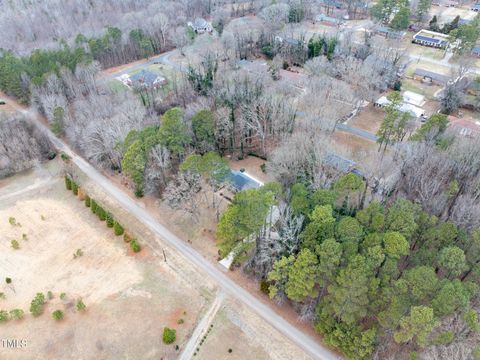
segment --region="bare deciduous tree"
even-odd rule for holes
[[[49,154],[54,150],[45,134],[43,133],[24,116],[16,115],[2,115],[0,118],[0,178],[8,176],[20,171],[28,169],[32,167],[39,162],[48,158]]]

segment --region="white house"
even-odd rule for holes
[[[210,32],[213,30],[211,24],[206,21],[205,19],[201,18],[196,18],[193,23],[188,21],[187,25],[195,32],[201,34],[201,33]]]
[[[420,107],[407,102],[404,97],[404,100],[400,106],[399,107],[400,111],[409,113],[412,117],[417,119],[422,118],[426,118],[426,115],[424,110]],[[383,108],[391,103],[386,96],[381,96],[374,104],[375,106]]]

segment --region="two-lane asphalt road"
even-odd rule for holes
[[[284,319],[269,307],[225,275],[222,271],[166,228],[154,219],[152,215],[140,206],[107,178],[81,157],[72,151],[64,142],[59,139],[41,122],[36,114],[24,110],[23,112],[30,115],[38,126],[46,133],[57,148],[70,156],[72,161],[93,181],[101,187],[120,204],[140,221],[178,251],[189,261],[197,266],[199,270],[209,275],[220,287],[224,292],[241,301],[248,306],[279,331],[286,336],[315,359],[330,360],[341,359],[341,357],[324,347],[312,338],[304,333]]]

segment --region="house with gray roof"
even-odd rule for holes
[[[196,33],[201,34],[207,32],[211,32],[212,28],[211,24],[204,19],[202,18],[197,18],[192,22],[188,22],[187,25]]]
[[[343,24],[345,22],[341,19],[335,18],[336,17],[327,16],[327,15],[322,13],[322,14],[317,15],[315,18],[315,22],[322,23],[326,25],[333,26],[337,26],[337,27]]]
[[[386,38],[395,39],[401,39],[406,35],[406,31],[396,31],[388,27],[382,25],[378,25],[374,27],[373,32],[378,35],[383,36]]]
[[[414,73],[413,76],[414,80],[421,81],[425,83],[427,83],[439,85],[443,86],[447,84],[450,79],[448,76],[431,71],[422,69],[421,68],[417,68]]]
[[[356,163],[353,161],[342,157],[334,153],[329,152],[324,156],[324,160],[327,164],[340,171],[341,172],[346,173],[350,172],[355,169]]]
[[[159,75],[147,70],[143,70],[133,75],[129,76],[126,80],[126,85],[131,86],[138,88],[158,88],[166,83],[166,79]]]

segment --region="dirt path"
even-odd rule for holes
[[[0,196],[0,201],[3,201],[13,197],[17,196],[35,189],[37,189],[46,185],[51,181],[51,177],[48,177],[41,180],[37,178],[33,184],[23,188],[20,190],[6,194],[2,196]]]
[[[12,112],[25,110],[27,107],[18,103],[15,99],[11,97],[0,91],[0,99],[4,100],[7,104],[0,106],[0,112],[4,111],[5,112]]]
[[[179,358],[181,360],[188,360],[192,359],[193,355],[201,337],[206,334],[208,330],[210,325],[215,317],[223,302],[225,298],[225,293],[221,292],[217,294],[217,295],[209,310],[202,319],[195,329],[193,333]]]

